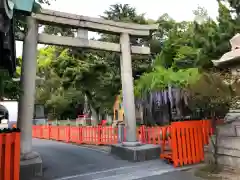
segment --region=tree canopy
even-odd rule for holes
[[[105,11],[101,17],[105,19],[111,20],[144,24],[158,23],[159,27],[157,31],[153,33],[152,39],[131,38],[131,44],[138,45],[150,45],[151,53],[149,57],[137,55],[132,56],[133,74],[135,81],[135,90],[136,96],[142,96],[145,92],[154,91],[166,88],[169,84],[173,84],[174,86],[187,88],[189,84],[197,81],[201,78],[200,74],[212,72],[214,68],[211,60],[220,58],[226,52],[230,49],[229,39],[240,31],[240,5],[238,1],[230,0],[218,0],[218,10],[219,14],[216,20],[211,19],[206,10],[199,6],[193,13],[195,17],[193,21],[189,21],[177,22],[167,14],[161,14],[157,20],[151,20],[146,18],[144,14],[137,13],[136,9],[128,4],[116,4],[112,5]],[[119,54],[92,50],[87,50],[76,48],[67,48],[51,46],[46,46],[43,48],[39,49],[37,59],[38,63],[37,72],[38,77],[42,78],[42,81],[37,82],[36,97],[36,103],[40,103],[45,105],[51,118],[72,118],[76,117],[76,109],[79,104],[84,104],[86,96],[92,109],[98,114],[112,113],[112,107],[116,97],[121,92],[120,65],[120,58]],[[19,84],[6,77],[3,81],[2,97],[13,99],[18,99],[20,91]],[[75,36],[76,29],[69,28],[63,28],[52,26],[44,26],[44,32],[50,34],[66,36]],[[115,42],[119,42],[119,36],[104,34],[100,34],[100,41]],[[17,28],[20,29],[24,28],[20,15],[18,21]],[[51,1],[44,0],[38,2],[49,4]],[[21,66],[21,59],[18,59],[18,65]],[[16,77],[20,75],[18,70]]]

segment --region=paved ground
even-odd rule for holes
[[[188,172],[180,171],[177,171],[173,172],[165,173],[163,174],[154,176],[143,178],[137,179],[140,180],[203,180],[203,179],[196,177],[195,177],[191,174]]]
[[[34,150],[40,153],[44,163],[44,176],[51,179],[78,174],[107,170],[108,169],[121,167],[133,164],[128,162],[114,159],[114,158],[103,151],[100,151],[69,144],[53,141],[43,140],[37,139],[33,139]]]
[[[121,160],[113,157],[109,155],[106,151],[93,149],[88,147],[84,147],[53,141],[43,140],[37,139],[33,139],[33,143],[34,149],[40,153],[42,157],[44,164],[44,180],[114,180],[134,180],[132,179],[146,180],[200,180],[197,178],[195,178],[185,172],[172,172],[176,170],[176,169],[160,160],[149,161],[141,163],[133,163]]]

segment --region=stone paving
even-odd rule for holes
[[[44,173],[44,177],[41,178],[41,180],[106,180],[130,180],[137,179],[141,180],[145,179],[153,180],[157,179],[164,180],[199,180],[199,178],[196,178],[191,175],[181,171],[175,172],[173,171],[179,170],[159,159],[157,160],[143,162],[137,163],[130,162],[118,159],[112,156],[108,153],[109,147],[101,147],[100,149],[93,146],[82,146],[47,140],[33,139],[34,150],[40,153],[43,160]],[[180,174],[182,175],[175,175]]]

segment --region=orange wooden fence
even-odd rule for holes
[[[98,126],[94,127],[90,126],[84,126],[80,127],[74,126],[54,126],[44,125],[40,125],[38,126],[33,126],[33,137],[38,138],[47,139],[51,139],[59,141],[70,142],[81,144],[86,144],[105,145],[117,143],[118,129],[110,126]]]
[[[190,164],[198,163],[204,160],[204,146],[209,143],[209,137],[212,133],[211,123],[210,120],[200,120],[196,121],[191,121],[175,122],[170,125],[166,126],[160,126],[150,127],[142,126],[137,129],[137,140],[143,143],[153,144],[157,144],[161,146],[161,152],[160,157],[168,160],[172,162],[175,167]],[[108,145],[117,143],[118,139],[118,129],[110,126],[98,126],[94,127],[90,126],[82,126],[78,127],[74,126],[54,126],[47,125],[43,126],[33,126],[33,137],[38,138],[49,139],[80,144]]]
[[[168,151],[162,152],[161,157],[169,160],[172,161],[175,167],[184,165],[191,164],[199,163],[204,160],[204,146],[206,142],[205,141],[206,137],[210,135],[208,134],[204,134],[203,128],[204,129],[206,129],[202,126],[204,126],[203,122],[199,121],[190,121],[188,122],[175,122],[171,124],[171,139],[170,148]]]
[[[0,133],[0,180],[19,180],[20,166],[20,133],[18,132],[10,132],[8,133]]]

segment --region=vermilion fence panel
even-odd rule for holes
[[[153,144],[160,145],[161,149],[161,154],[164,154],[166,150],[169,150],[170,146],[171,139],[170,136],[171,131],[171,127],[170,125],[168,126],[159,126],[151,127],[141,126],[138,130],[139,133],[138,138],[139,141],[146,144]]]
[[[61,141],[66,141],[66,143],[69,137],[68,132],[68,128],[70,127],[66,126],[58,126],[59,131],[58,129],[59,133],[58,131],[58,140]]]
[[[33,129],[35,136],[33,137],[39,138],[43,138],[42,135],[42,131],[41,126],[34,126]]]
[[[82,136],[82,134],[80,132],[80,128],[78,127],[71,127],[70,132],[70,139],[69,137],[70,142],[79,143],[80,136]]]
[[[45,125],[41,126],[42,131],[41,129],[42,133],[41,131],[42,137],[42,138],[46,139],[50,139],[50,129],[48,125]]]
[[[32,129],[32,137],[37,137],[36,132],[37,126],[33,126]]]
[[[48,128],[50,132],[50,138],[49,139],[59,140],[58,138],[59,134],[58,136],[59,133],[59,129],[58,126],[48,126]]]
[[[116,128],[110,127],[112,126],[101,126],[100,129],[100,135],[99,133],[100,139],[99,138],[100,143],[111,145],[109,144],[116,144],[118,140],[118,129]]]
[[[100,145],[101,143],[100,130],[99,128],[101,127],[95,126],[97,127],[85,126],[87,127],[82,127],[82,143],[87,144],[93,144]]]
[[[175,167],[189,164],[193,164],[198,163],[204,160],[204,143],[203,139],[204,137],[202,127],[202,122],[200,121],[190,121],[188,122],[178,122],[172,123],[171,132],[172,160],[174,164]]]
[[[20,133],[18,132],[13,132],[9,133],[0,133],[0,179],[3,180],[19,180],[20,166]]]

